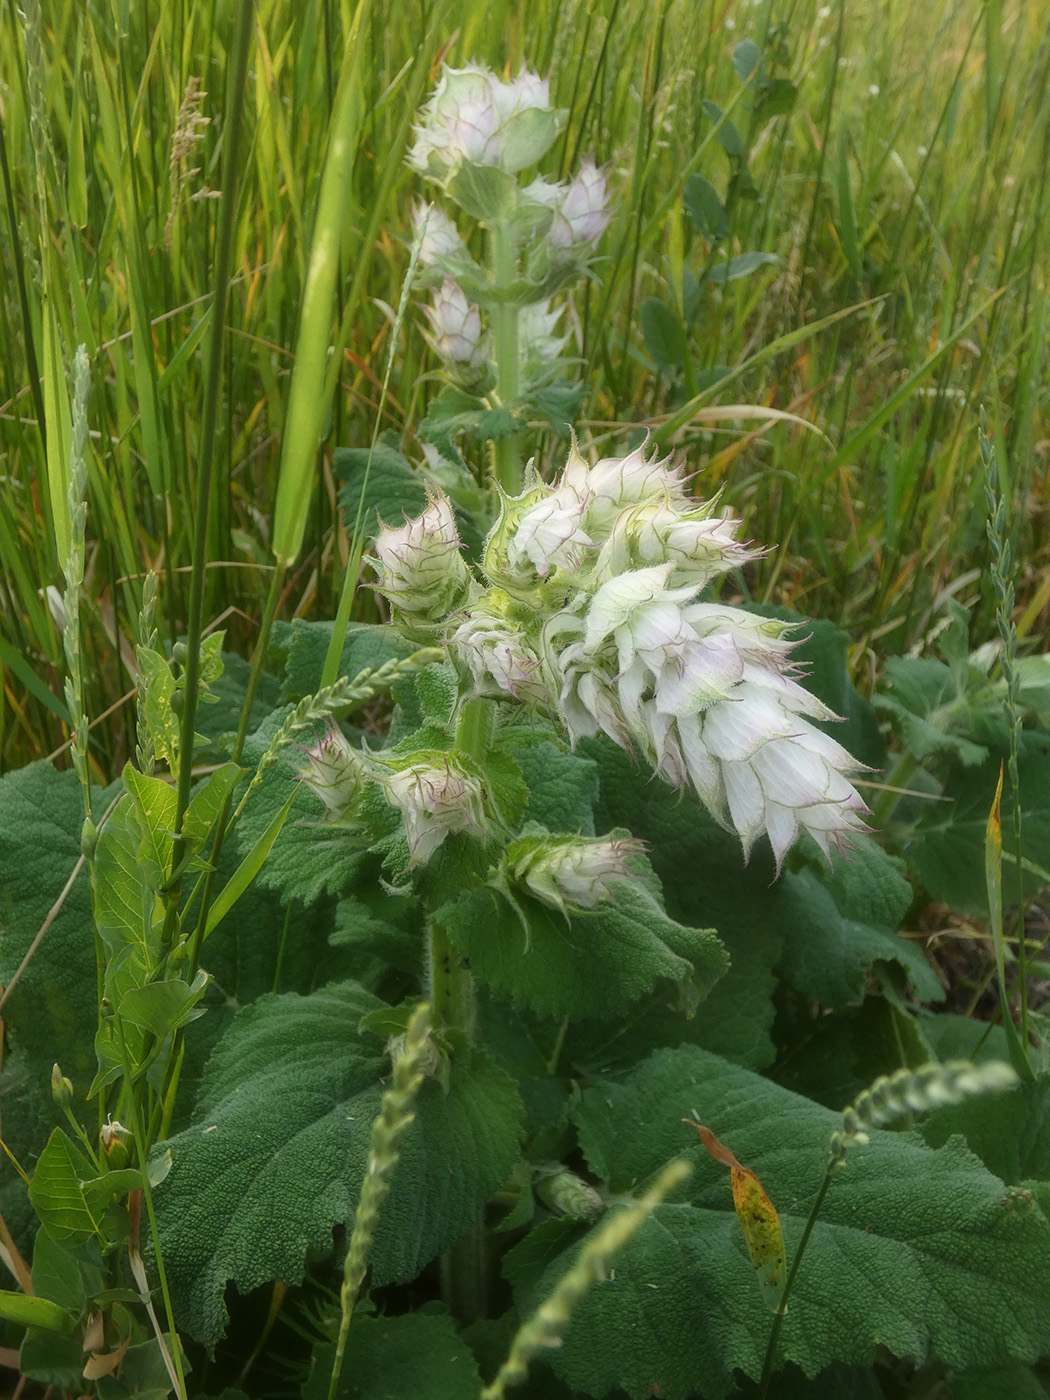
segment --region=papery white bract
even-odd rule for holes
[[[467,832],[477,836],[485,835],[484,809],[480,783],[477,778],[463,770],[452,756],[434,754],[431,761],[413,762],[380,778],[387,802],[401,812],[409,850],[409,868],[425,865],[451,832]]]
[[[434,293],[432,306],[424,308],[432,329],[431,343],[441,358],[476,369],[489,361],[488,339],[483,336],[479,308],[469,302],[463,291],[452,277],[446,277]]]
[[[615,883],[631,877],[626,863],[628,856],[642,851],[642,843],[630,838],[598,839],[549,837],[514,862],[512,872],[514,879],[542,902],[566,915],[572,910],[591,910],[613,897]]]
[[[565,189],[554,208],[555,216],[547,235],[548,243],[555,249],[568,249],[594,243],[601,237],[612,217],[607,207],[607,193],[605,175],[590,158],[584,160],[578,173]]]
[[[312,748],[304,749],[306,764],[298,770],[300,778],[321,799],[325,809],[323,821],[326,825],[344,822],[354,814],[364,783],[367,779],[366,762],[360,752],[354,748],[344,734],[333,723]]]
[[[470,577],[460,552],[461,545],[452,508],[446,497],[440,494],[433,497],[424,513],[399,528],[384,527],[374,541],[374,566],[379,576],[376,587],[411,622],[435,623],[443,619],[463,600]]]
[[[419,244],[418,262],[424,268],[450,260],[456,262],[470,261],[470,255],[453,221],[438,206],[420,201],[414,205],[412,214],[414,242]]]
[[[585,501],[570,487],[563,487],[544,496],[526,509],[519,518],[516,529],[507,546],[507,558],[511,570],[518,573],[531,567],[541,578],[556,567],[571,569],[578,563],[582,550],[594,543],[583,527]]]
[[[516,78],[506,83],[483,65],[470,64],[461,69],[444,69],[436,90],[422,110],[413,147],[406,160],[414,168],[442,180],[466,161],[481,165],[498,165],[512,174],[535,162],[550,147],[560,126],[560,115],[550,108],[549,82],[523,67]],[[538,120],[522,120],[529,112],[539,114]]]
[[[555,336],[554,331],[564,311],[564,306],[551,311],[549,299],[524,306],[519,313],[518,330],[519,355],[523,365],[538,364],[549,364],[557,359],[568,340],[568,336]]]

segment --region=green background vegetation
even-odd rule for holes
[[[805,416],[827,435],[749,420],[687,421],[672,435],[708,495],[722,485],[752,537],[775,548],[747,576],[753,598],[831,619],[850,632],[855,678],[868,690],[882,657],[922,647],[940,623],[947,594],[977,609],[974,642],[993,634],[976,411],[986,405],[1005,469],[1023,646],[1045,626],[1049,585],[1044,411],[1050,48],[1038,8],[1024,3],[888,0],[592,4],[532,1],[527,6],[487,4],[371,6],[362,11],[351,217],[343,232],[340,308],[344,343],[304,549],[280,599],[280,617],[330,617],[348,544],[339,523],[330,449],[370,441],[391,329],[408,261],[408,212],[419,181],[402,163],[412,113],[442,55],[551,73],[553,97],[571,114],[554,163],[563,172],[587,151],[608,166],[616,211],[595,277],[569,311],[586,386],[581,432],[615,449],[709,385],[718,367],[737,367],[784,336],[853,306],[859,309],[764,359],[703,402],[765,404]],[[40,32],[38,115],[15,5],[0,9],[0,85],[6,178],[0,260],[0,607],[2,611],[0,762],[8,769],[63,744],[61,639],[42,588],[60,584],[41,431],[49,360],[85,342],[92,366],[85,667],[98,777],[109,778],[129,750],[133,709],[128,665],[144,570],[159,570],[162,639],[185,631],[207,310],[215,252],[228,34],[225,6],[177,0],[159,10],[114,2],[48,8]],[[208,547],[205,617],[247,652],[270,584],[269,532],[309,236],[350,4],[265,0],[256,8]],[[414,455],[413,431],[438,387],[415,313],[406,322],[381,420]],[[690,174],[709,182],[724,202],[728,226],[702,233],[683,198]],[[777,93],[764,108],[732,65],[736,44],[759,43]],[[777,258],[727,279],[727,259],[756,251]],[[564,447],[538,430],[540,462],[555,465]],[[707,101],[727,110],[739,143],[713,123]]]

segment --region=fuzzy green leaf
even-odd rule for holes
[[[297,618],[290,623],[274,623],[272,650],[284,666],[284,685],[289,697],[296,701],[320,689],[325,658],[333,629],[332,622],[310,622]],[[339,675],[354,677],[366,669],[375,669],[394,657],[405,658],[418,648],[407,641],[392,627],[353,623],[347,630],[339,662]]]
[[[351,1326],[337,1395],[340,1400],[443,1400],[472,1400],[480,1394],[481,1382],[474,1357],[459,1336],[450,1317],[438,1314],[417,1313],[391,1317],[355,1317]],[[334,1346],[322,1346],[314,1352],[310,1377],[303,1389],[303,1400],[327,1400]]]
[[[523,817],[524,821],[537,823],[553,833],[590,836],[595,834],[593,809],[598,793],[598,766],[593,760],[564,750],[549,739],[541,737],[538,743],[532,732],[506,731],[502,737],[508,750],[513,753],[528,789],[528,800]]]
[[[361,1018],[384,1004],[355,984],[342,984],[305,996],[267,997],[239,1014],[209,1062],[192,1125],[165,1145],[172,1151],[172,1170],[155,1192],[166,1271],[182,1324],[207,1345],[219,1338],[224,1324],[223,1290],[230,1279],[243,1293],[272,1279],[300,1282],[309,1253],[330,1249],[332,1228],[350,1219],[356,1206],[387,1064],[371,1040],[358,1042],[354,1030]],[[409,1279],[460,1235],[510,1170],[517,1155],[521,1105],[511,1080],[480,1051],[458,1042],[454,1045],[448,1093],[429,1080],[422,1088],[372,1247],[373,1279],[378,1284]]]
[[[690,794],[678,794],[651,776],[610,741],[584,741],[579,750],[599,763],[600,791],[594,817],[598,835],[622,824],[647,843],[649,858],[662,884],[669,915],[682,924],[714,927],[729,954],[731,965],[704,1003],[703,1014],[688,1025],[688,1038],[755,1069],[771,1064],[775,1054],[770,1034],[774,1014],[772,997],[777,981],[774,971],[781,949],[778,915],[781,895],[768,849],[756,849],[746,867],[737,840],[718,826]],[[641,1029],[653,1033],[667,1032],[668,1022],[651,1021]]]
[[[1021,1082],[1009,1091],[990,1099],[972,1100],[936,1111],[921,1126],[922,1135],[933,1146],[940,1146],[953,1134],[962,1134],[970,1147],[993,1173],[1012,1186],[1031,1179],[1050,1180],[1050,1074],[1044,1073],[1031,1082]]]
[[[831,1008],[861,1000],[867,972],[875,961],[897,962],[912,982],[920,1000],[943,1001],[944,989],[918,948],[895,933],[914,897],[901,865],[871,839],[859,836],[848,858],[836,857],[830,870],[823,864],[783,874],[779,920],[784,940],[782,967],[797,987],[808,996]]]
[[[517,1005],[550,1017],[599,1018],[616,1017],[665,978],[679,986],[684,1008],[689,1012],[728,968],[728,959],[718,938],[709,930],[689,929],[671,920],[647,888],[625,881],[618,885],[614,900],[591,911],[574,913],[570,920],[523,894],[519,901],[528,923],[528,936],[510,901],[488,888],[476,889],[443,906],[435,915],[478,979]]]
[[[372,449],[338,448],[333,457],[333,471],[344,483],[338,494],[346,529],[353,534],[360,509],[362,538],[371,539],[384,524],[397,529],[408,518],[417,517],[427,506],[427,492],[423,479],[396,447],[385,441],[378,441]]]
[[[78,861],[83,813],[79,784],[72,770],[60,773],[42,761],[0,777],[0,982],[7,986]],[[81,1077],[94,1071],[90,1047],[96,1019],[96,976],[93,940],[83,937],[92,917],[88,874],[83,869],[3,1011],[8,1034],[49,1068],[56,1058],[62,1059],[64,1073]],[[96,810],[104,810],[104,801],[94,789]],[[47,1092],[44,1078],[40,1092]]]
[[[829,1136],[840,1117],[714,1056],[689,1047],[658,1052],[623,1081],[604,1080],[585,1092],[576,1119],[589,1168],[616,1192],[636,1192],[671,1156],[685,1153],[695,1163],[687,1198],[661,1206],[617,1259],[615,1280],[593,1290],[575,1314],[554,1367],[573,1388],[601,1397],[619,1385],[630,1397],[643,1397],[658,1383],[666,1400],[727,1395],[735,1368],[758,1377],[770,1325],[736,1221],[725,1172],[708,1159],[680,1119],[696,1113],[758,1176],[780,1214],[790,1261],[827,1162]],[[781,1337],[781,1354],[812,1376],[834,1361],[869,1366],[880,1347],[920,1362],[932,1356],[957,1369],[1035,1357],[1050,1344],[1050,1226],[1035,1204],[1009,1210],[1002,1202],[1003,1186],[956,1140],[934,1152],[910,1135],[875,1132],[834,1178],[797,1279]],[[540,1271],[532,1265],[517,1278],[521,1309],[548,1293],[570,1257],[552,1248]]]
[[[924,805],[918,824],[903,844],[903,850],[929,895],[964,913],[986,916],[988,907],[984,867],[985,831],[999,773],[999,756],[977,767],[955,766],[943,792],[952,801]],[[1023,817],[1021,857],[1046,870],[1050,848],[1050,752],[1039,752],[1033,745],[1046,741],[1036,738],[1031,747],[1022,748],[1018,769],[1020,797]],[[1004,887],[1012,893],[1016,888],[1012,826],[1004,804],[1003,837]],[[1033,894],[1046,882],[1045,874],[1025,870],[1022,883],[1027,894]]]

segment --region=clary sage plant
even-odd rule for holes
[[[720,583],[757,556],[737,523],[650,443],[592,462],[573,437],[542,475],[523,450],[536,415],[564,429],[576,403],[557,298],[586,273],[610,217],[604,174],[589,159],[562,185],[532,174],[564,124],[544,81],[526,69],[508,82],[475,64],[446,72],[421,115],[410,160],[442,202],[416,207],[414,263],[432,288],[427,331],[448,380],[428,412],[427,469],[416,471],[387,439],[365,458],[347,519],[372,522],[371,581],[389,622],[278,625],[267,663],[219,695],[222,635],[213,633],[181,676],[158,648],[151,578],[140,621],[137,759],[104,797],[90,784],[76,633],[86,475],[74,465],[66,604],[76,773],[39,765],[3,777],[3,1009],[8,1042],[3,1145],[20,1179],[1,1183],[5,1260],[20,1290],[0,1289],[0,1323],[20,1330],[24,1377],[102,1400],[211,1393],[242,1371],[247,1294],[278,1283],[254,1361],[280,1307],[317,1306],[305,1396],[444,1394],[498,1400],[544,1357],[560,1394],[721,1398],[749,1375],[761,1400],[785,1360],[808,1375],[889,1355],[961,1369],[1029,1359],[1049,1346],[1050,1245],[1034,1184],[1008,1191],[954,1139],[941,1150],[878,1129],[1013,1084],[1001,1070],[936,1064],[879,1082],[840,1118],[771,1078],[774,1015],[796,1004],[854,1010],[869,979],[893,990],[865,1001],[842,1055],[914,1055],[921,1033],[905,1010],[905,983],[926,1003],[943,992],[919,951],[895,933],[914,896],[895,859],[867,834],[857,759],[828,732],[834,712],[808,688],[789,623],[715,600]],[[762,1205],[746,1239],[725,1228],[730,1194]],[[239,1290],[236,1372],[222,1358],[229,1285]],[[87,441],[87,360],[78,363],[74,457]],[[299,551],[292,491],[277,555],[283,569]],[[224,717],[196,735],[195,700],[210,690]],[[683,1117],[718,1154],[703,1160]],[[973,1317],[1006,1319],[989,1341]],[[157,766],[185,776],[177,793]]]
[[[805,831],[826,854],[866,828],[862,815],[867,809],[849,778],[862,768],[846,749],[812,722],[836,719],[828,707],[800,684],[786,624],[701,598],[707,585],[757,553],[737,539],[738,522],[691,496],[680,473],[644,448],[588,465],[574,441],[562,474],[548,486],[531,473],[521,493],[500,495],[500,514],[485,544],[477,576],[465,564],[451,503],[438,493],[419,517],[379,533],[373,546],[377,589],[391,604],[393,624],[415,643],[449,643],[461,706],[474,697],[541,710],[574,742],[603,733],[622,748],[642,756],[674,788],[690,784],[715,819],[740,836],[746,856],[759,835],[768,835],[779,870],[788,849]],[[323,800],[329,820],[348,821],[370,782],[403,814],[410,866],[423,864],[453,830],[489,836],[480,786],[453,756],[397,762],[389,772],[385,760],[356,752],[330,734],[313,752],[303,775]],[[606,852],[598,860],[608,880],[624,873]],[[343,762],[337,798],[331,772],[335,750]]]
[[[571,420],[582,390],[558,380],[568,366],[562,356],[569,337],[557,332],[565,306],[552,306],[552,296],[580,281],[611,218],[605,174],[588,158],[569,182],[518,178],[545,156],[564,125],[566,113],[550,105],[549,82],[524,68],[512,81],[503,81],[487,69],[475,64],[446,70],[421,114],[408,163],[438,190],[438,198],[487,230],[484,260],[477,261],[442,203],[417,202],[412,217],[421,279],[434,289],[426,312],[429,339],[448,377],[469,400],[454,402],[458,425],[498,407],[505,415],[496,443],[495,471],[503,487],[515,493],[520,487],[520,435],[524,421],[538,413],[560,424]]]

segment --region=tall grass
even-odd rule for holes
[[[283,582],[279,615],[331,616],[346,552],[327,455],[333,445],[368,445],[408,254],[407,212],[417,184],[402,162],[410,111],[436,54],[551,72],[555,96],[570,114],[555,166],[590,151],[610,168],[619,203],[596,278],[571,308],[587,388],[583,431],[604,438],[663,421],[721,366],[734,367],[780,337],[853,306],[858,309],[738,377],[727,397],[788,409],[818,423],[830,441],[796,427],[688,421],[673,435],[708,493],[721,485],[755,537],[780,545],[747,576],[752,595],[832,618],[851,631],[862,682],[884,654],[924,645],[947,592],[974,606],[977,639],[992,635],[995,600],[989,585],[976,416],[984,403],[1000,450],[1009,530],[1017,551],[1021,644],[1046,627],[1050,599],[1045,428],[1047,212],[1050,151],[1050,44],[1036,7],[1019,0],[834,0],[662,0],[531,0],[528,5],[464,3],[361,7],[358,115],[331,340],[339,347],[302,550]],[[100,2],[42,10],[36,45],[13,4],[0,8],[0,163],[7,174],[0,251],[0,764],[10,768],[66,742],[60,638],[47,588],[61,582],[50,489],[66,390],[54,370],[83,342],[91,359],[88,540],[83,605],[85,703],[94,718],[90,759],[99,777],[112,775],[132,743],[135,633],[145,572],[158,572],[160,633],[173,642],[187,626],[203,382],[224,138],[222,105],[232,27],[226,5],[183,0],[155,9]],[[272,580],[271,521],[307,262],[340,63],[357,5],[263,0],[256,7],[208,522],[205,621],[228,628],[232,647],[248,651]],[[408,444],[435,388],[425,343],[409,318],[381,416]],[[745,37],[761,45],[769,71],[798,85],[794,111],[759,122],[731,56]],[[682,366],[661,370],[641,332],[646,298],[691,311]],[[715,249],[695,230],[681,199],[685,172],[698,172],[724,195],[731,236]],[[755,197],[732,169],[704,100],[728,110],[747,154]],[[740,279],[717,283],[708,265],[749,250],[778,256]],[[556,445],[538,428],[534,447],[546,461]]]

